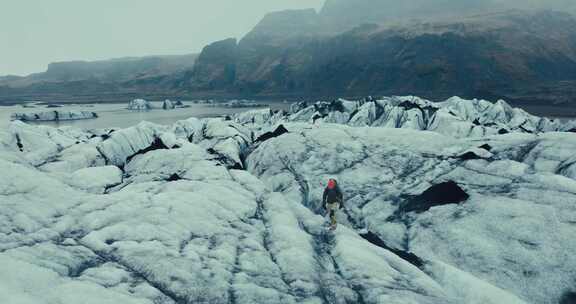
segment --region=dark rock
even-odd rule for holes
[[[349,116],[351,118],[353,118],[359,111],[357,108],[356,110],[352,111]]]
[[[233,38],[215,42],[205,47],[202,52],[198,57],[197,61],[189,77],[194,80],[193,87],[211,90],[225,88],[233,85],[234,81],[237,76],[236,68],[238,48],[236,39]]]
[[[421,268],[424,264],[423,260],[414,254],[410,252],[400,250],[392,248],[386,245],[386,243],[379,237],[375,234],[369,231],[369,232],[364,234],[360,234],[360,236],[372,244],[387,250],[390,251],[406,261],[419,268]]]
[[[321,119],[325,117],[325,115],[315,114],[312,118],[314,124],[318,119]]]
[[[97,256],[83,261],[81,263],[73,266],[74,267],[69,267],[68,272],[68,276],[72,278],[76,278],[82,275],[86,270],[97,267],[104,263],[105,261],[99,257]],[[106,242],[109,246],[110,245],[114,242],[108,243],[111,240],[107,240]]]
[[[488,144],[484,144],[478,147],[488,151],[490,151],[494,148],[490,145]]]
[[[459,159],[464,160],[471,160],[478,159],[482,159],[484,158],[471,151],[470,151],[458,156]]]
[[[576,128],[575,128],[568,130],[568,132],[571,132],[576,133]]]
[[[210,148],[206,151],[210,154],[215,156],[215,158],[211,160],[215,160],[229,169],[240,170],[244,170],[244,166],[243,165],[231,160],[225,156],[221,154],[212,148]]]
[[[401,103],[397,106],[406,110],[417,109],[421,111],[422,112],[427,111],[436,112],[439,108],[437,107],[427,106],[423,108],[421,106],[414,102],[410,100],[406,100]]]
[[[239,163],[235,163],[231,168],[230,166],[230,169],[235,170],[244,170],[244,169],[243,165]]]
[[[18,148],[20,152],[21,152],[25,151],[23,149],[23,145],[20,137],[17,133],[15,136],[17,143],[16,143]]]
[[[469,195],[453,181],[438,184],[431,187],[419,195],[411,198],[401,206],[401,211],[406,212],[412,212],[421,213],[427,211],[432,207],[450,204],[457,204],[466,201],[469,197]]]
[[[421,123],[422,127],[426,127],[435,117],[436,113],[439,109],[438,107],[430,106],[426,106],[422,107],[422,106],[416,103],[411,100],[406,100],[397,106],[407,110],[415,110],[413,109],[419,110],[422,116],[423,120]],[[383,109],[377,109],[377,118],[382,115]]]
[[[508,134],[509,132],[508,130],[504,129],[500,129],[498,132],[498,134],[502,135],[504,134]]]
[[[126,163],[130,162],[135,156],[148,153],[148,152],[161,149],[169,149],[162,141],[159,137],[156,137],[149,147],[148,147],[144,149],[140,150],[127,158]]]
[[[331,112],[344,112],[345,110],[343,103],[339,100],[334,100],[330,102],[318,102],[313,105],[315,109],[318,113],[320,113],[321,117],[326,117]]]
[[[175,173],[173,174],[166,179],[166,181],[173,182],[173,181],[177,181],[183,179],[177,174]]]
[[[529,133],[535,133],[531,130],[529,130],[525,128],[525,127],[521,125],[519,128],[524,132],[527,133],[531,134]]]
[[[277,137],[289,132],[283,125],[279,125],[273,132],[267,132],[258,137],[255,142],[263,142],[270,139]]]
[[[570,291],[572,292],[568,292],[564,293],[564,294],[560,300],[559,304],[576,304],[576,292]]]

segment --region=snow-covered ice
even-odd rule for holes
[[[288,113],[265,109],[241,113],[229,119],[188,119],[166,126],[146,122],[121,130],[82,130],[29,125],[17,120],[0,135],[0,303],[479,303],[557,303],[576,289],[576,181],[576,133],[565,132],[572,126],[526,114],[503,103],[453,98],[437,104],[415,97],[389,97],[378,100],[320,102],[315,104],[294,104]],[[338,215],[340,225],[334,234],[326,230],[320,198],[327,178],[337,178],[345,194],[345,207]],[[445,182],[465,193],[466,201],[456,200],[448,193],[439,193],[434,186]],[[432,205],[417,212],[408,207],[415,203]]]
[[[141,99],[135,99],[131,101],[130,101],[128,105],[127,109],[132,110],[141,110],[139,111],[145,110],[149,110],[152,108],[151,104],[147,100]]]
[[[369,99],[358,101],[351,101],[340,99],[329,102],[319,102],[309,105],[305,103],[298,104],[291,107],[291,114],[286,119],[290,121],[303,121],[313,123],[336,123],[354,126],[370,126],[392,128],[406,128],[420,130],[428,130],[456,137],[480,137],[489,135],[515,132],[534,133],[557,131],[568,131],[574,129],[576,122],[562,123],[558,120],[553,120],[534,116],[521,109],[513,108],[502,99],[494,103],[484,100],[467,100],[457,97],[453,97],[443,102],[436,103],[413,96],[395,96],[378,99]]]
[[[100,167],[92,167],[80,169],[72,173],[68,178],[68,184],[74,187],[93,193],[104,193],[109,188],[117,185],[122,182],[122,172],[117,166],[104,166]]]

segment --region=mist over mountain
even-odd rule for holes
[[[370,22],[378,22],[382,21],[386,18],[433,18],[437,16],[457,16],[465,14],[471,14],[491,12],[513,9],[536,9],[565,10],[568,8],[574,9],[575,5],[573,1],[567,0],[552,0],[548,1],[534,0],[436,0],[432,1],[426,0],[410,0],[402,1],[380,0],[358,0],[354,1],[346,0],[327,0],[320,14],[329,18],[337,17],[358,20],[364,19]]]
[[[27,77],[9,76],[0,78],[0,84],[3,82],[13,87],[21,87],[37,82],[62,82],[73,81],[94,80],[106,82],[114,82],[125,81],[137,78],[148,77],[175,73],[190,69],[194,66],[197,54],[190,54],[188,55],[177,55],[134,57],[117,58],[108,60],[92,61],[71,61],[50,63],[46,72],[42,73],[33,74]]]
[[[127,80],[140,77],[152,76],[162,74],[169,74],[186,70],[192,68],[198,55],[194,54],[189,55],[180,55],[158,56],[120,58],[102,61],[87,62],[83,61],[59,62],[50,64],[46,73],[46,77],[64,81],[94,78],[102,80],[117,81]]]
[[[237,44],[226,44],[229,53],[237,54],[235,59],[228,58],[224,66],[213,69],[214,81],[204,78],[200,81],[192,77],[182,82],[198,91],[212,90],[245,93],[256,95],[314,95],[327,96],[336,95],[359,96],[370,94],[417,94],[439,100],[456,94],[467,97],[504,98],[518,101],[547,102],[568,102],[574,99],[573,83],[576,77],[576,21],[571,14],[549,11],[530,11],[512,10],[498,13],[454,17],[448,20],[382,24],[370,23],[356,24],[346,21],[341,23],[352,28],[342,31],[327,31],[324,17],[314,17],[307,11],[277,13],[266,17],[256,28]],[[219,50],[220,42],[204,49],[195,70],[218,66],[218,62],[210,61],[208,53]],[[297,24],[302,27],[287,34],[281,30],[290,24]],[[337,9],[324,7],[320,16],[325,12]],[[291,17],[299,22],[287,22]],[[226,75],[217,73],[226,70]],[[218,80],[227,78],[225,83]],[[372,3],[367,0],[360,3]]]
[[[3,77],[0,81],[0,100],[16,100],[39,96],[74,96],[79,89],[90,92],[104,91],[121,99],[125,95],[191,97],[256,97],[279,98],[417,94],[432,99],[441,99],[456,95],[472,98],[503,98],[520,103],[527,102],[550,104],[573,102],[576,98],[576,21],[575,16],[576,4],[571,1],[435,0],[386,1],[376,0],[328,0],[318,12],[312,9],[290,10],[269,13],[248,33],[240,39],[231,38],[210,44],[197,56],[143,58],[91,63],[77,62],[51,64],[47,72],[16,79]]]

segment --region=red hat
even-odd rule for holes
[[[336,185],[336,181],[333,179],[329,179],[328,184],[328,188],[330,189],[334,189]]]

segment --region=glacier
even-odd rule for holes
[[[0,303],[489,303],[570,303],[576,291],[576,193],[576,124],[533,116],[502,101],[465,100],[457,97],[438,103],[411,96],[294,104],[288,112],[266,109],[243,112],[229,118],[186,119],[166,126],[146,122],[124,129],[80,130],[75,128],[38,126],[15,121],[0,137]],[[327,231],[320,197],[327,178],[337,178],[345,194],[345,208],[338,214],[340,225],[334,233]]]

